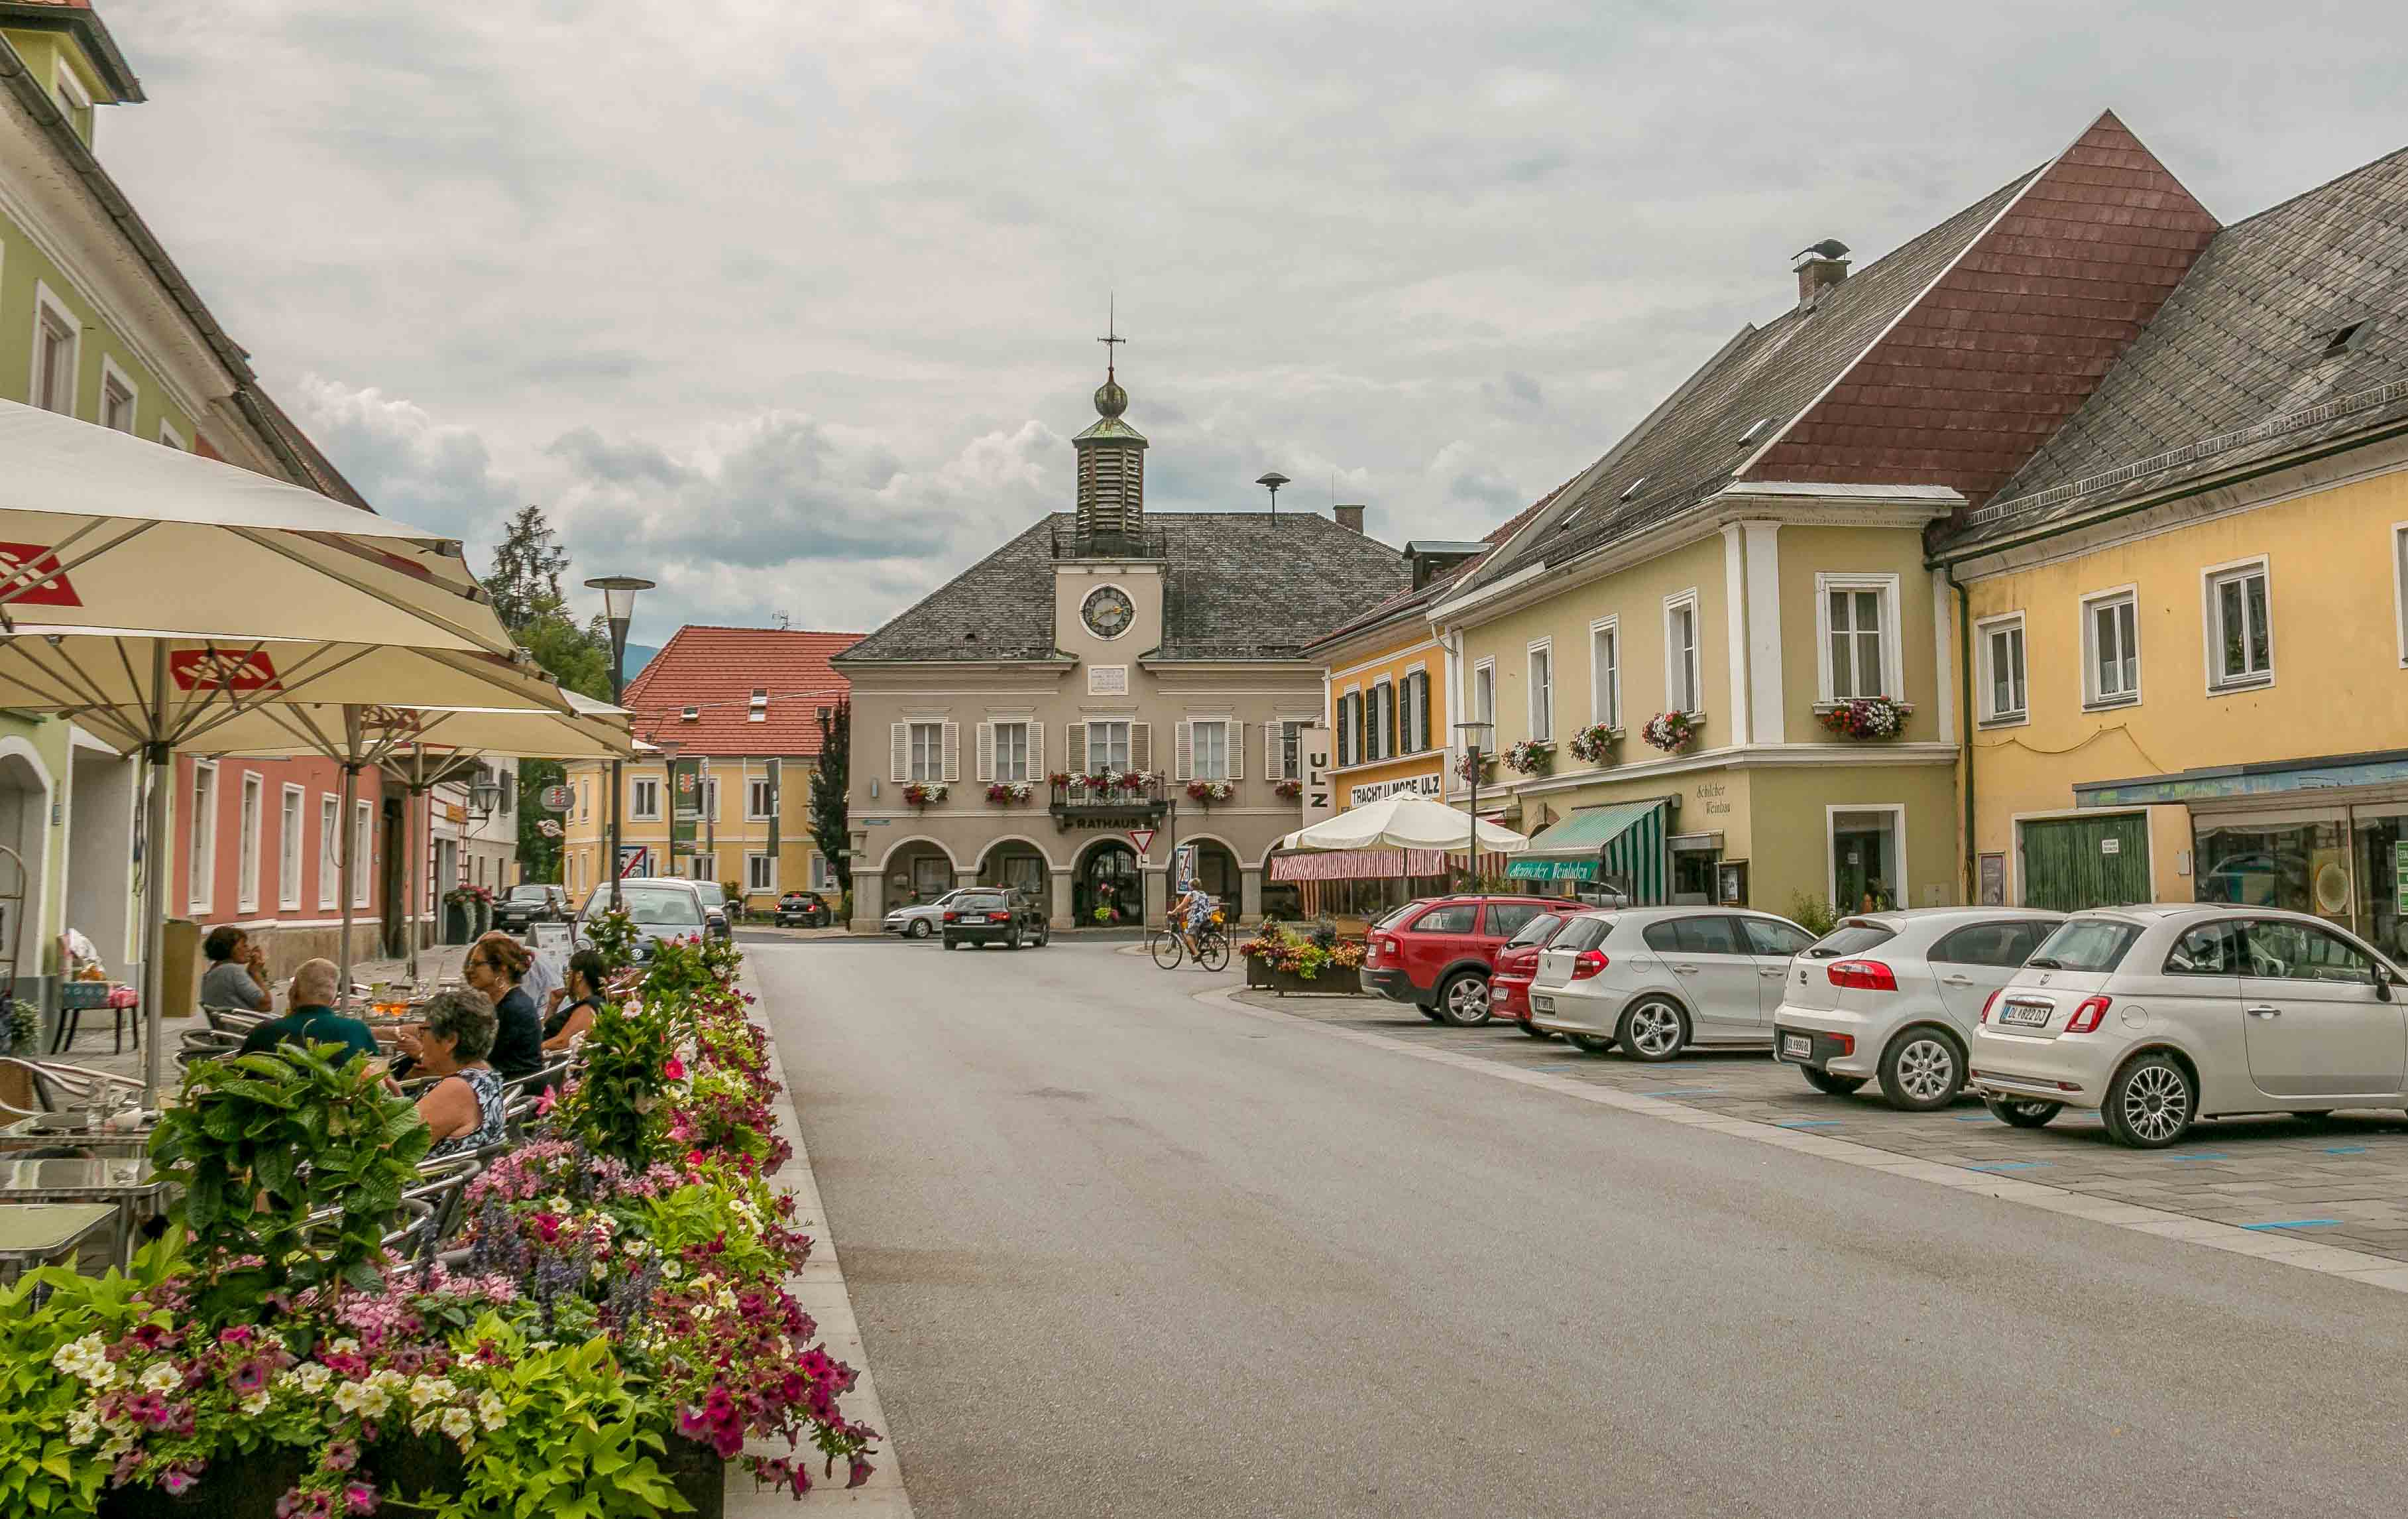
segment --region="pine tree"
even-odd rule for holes
[[[850,734],[850,700],[839,699],[834,705],[819,708],[820,751],[810,779],[810,821],[812,837],[836,875],[840,890],[848,894],[853,890],[848,810]]]

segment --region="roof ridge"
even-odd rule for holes
[[[2219,239],[2228,234],[2276,214],[2299,203],[2331,190],[2346,181],[2400,159],[2408,158],[2408,146],[2402,146],[2347,170],[2221,227],[2217,235]]]

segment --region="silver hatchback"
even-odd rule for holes
[[[1617,1045],[1627,1056],[1642,1061],[1667,1061],[1694,1046],[1763,1046],[1770,1042],[1772,1022],[1791,958],[1813,943],[1813,936],[1787,919],[1754,911],[1686,906],[1583,913],[1567,923],[1542,954],[1529,992],[1533,1028],[1564,1034],[1578,1049],[1597,1054]]]

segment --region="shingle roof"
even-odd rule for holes
[[[1410,584],[1410,571],[1400,552],[1318,515],[1301,513],[1148,513],[1143,531],[1160,537],[1168,565],[1164,639],[1143,657],[1168,660],[1292,658],[1322,631],[1368,603],[1384,600]],[[864,639],[839,663],[943,660],[1030,660],[1054,658],[1054,543],[1071,530],[1071,514],[1054,514],[1032,527]]]
[[[2408,150],[2402,150],[2225,229],[2214,239],[2143,333],[2079,410],[1985,506],[1970,513],[1938,542],[1941,552],[1952,555],[2083,514],[2141,490],[2155,490],[2408,417],[2408,396],[2392,394],[2408,376]],[[2358,323],[2349,340],[2329,353],[2335,333]]]
[[[1409,612],[1430,605],[1452,587],[1465,581],[1555,499],[1571,482],[1567,480],[1484,537],[1489,548],[1438,575],[1421,588],[1408,587],[1356,617],[1312,641],[1315,648],[1397,618]]]
[[[633,731],[639,740],[678,743],[681,755],[813,757],[821,749],[817,708],[834,703],[849,691],[849,683],[832,669],[829,659],[860,641],[855,633],[689,625],[679,629],[625,689],[624,704],[634,710]],[[751,699],[756,688],[767,691],[764,721],[750,720]],[[682,709],[697,708],[696,721],[683,721]]]

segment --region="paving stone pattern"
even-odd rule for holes
[[[2272,1119],[2202,1122],[2179,1147],[2149,1152],[2111,1142],[2095,1113],[2068,1109],[2043,1130],[2021,1130],[2000,1123],[1971,1096],[1941,1113],[1904,1113],[1886,1107],[1873,1083],[1852,1097],[1815,1092],[1797,1071],[1762,1052],[1698,1052],[1660,1065],[1583,1054],[1560,1040],[1533,1040],[1510,1023],[1461,1030],[1431,1022],[1410,1007],[1368,998],[1240,992],[1246,1003],[1312,1020],[1447,1049],[1522,1069],[1545,1071],[1718,1114],[1842,1139],[1918,1160],[1958,1166],[2315,1243],[2408,1261],[2408,1118],[2396,1110],[2344,1111],[2326,1120]]]

